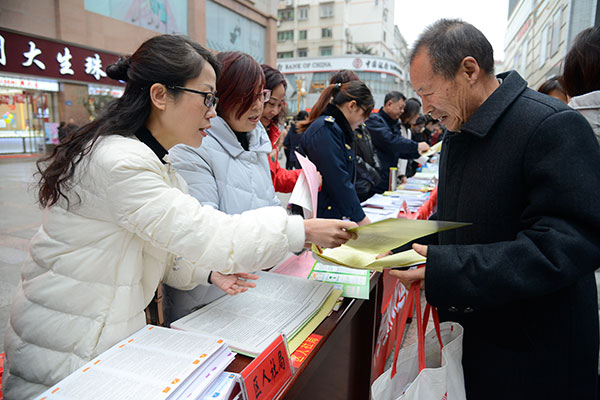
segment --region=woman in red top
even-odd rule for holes
[[[293,190],[299,175],[302,171],[301,169],[291,170],[287,170],[281,167],[278,160],[279,150],[276,143],[281,135],[281,133],[278,127],[279,117],[284,103],[285,91],[287,87],[287,82],[281,73],[277,70],[263,63],[262,67],[265,77],[265,89],[271,90],[271,96],[268,102],[266,102],[260,120],[267,131],[273,146],[273,151],[269,157],[269,164],[274,187],[276,192],[289,193]]]

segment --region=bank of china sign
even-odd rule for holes
[[[339,57],[312,59],[297,59],[288,61],[278,60],[277,67],[283,74],[296,74],[318,72],[326,72],[344,69],[356,71],[383,73],[389,74],[404,80],[405,74],[398,64],[390,60],[378,57],[364,56],[356,57]]]

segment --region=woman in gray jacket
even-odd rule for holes
[[[239,52],[223,52],[216,55],[222,66],[222,73],[217,81],[217,89],[220,99],[217,109],[218,116],[211,120],[211,126],[201,147],[196,148],[185,145],[179,145],[170,150],[169,157],[176,170],[187,182],[190,194],[200,201],[202,205],[209,205],[228,214],[238,214],[248,210],[269,206],[279,206],[280,202],[276,196],[271,178],[268,160],[268,156],[272,148],[267,132],[259,121],[265,104],[270,99],[270,91],[264,89],[265,81],[264,74],[259,64],[249,55]],[[225,292],[219,288],[221,276],[220,272],[212,271],[210,279],[215,285],[209,286],[199,286],[192,290],[186,291],[165,287],[165,320],[169,323],[222,296]]]

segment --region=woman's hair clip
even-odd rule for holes
[[[338,88],[341,88],[342,83],[339,82],[336,84]]]

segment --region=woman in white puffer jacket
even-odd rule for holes
[[[266,131],[259,121],[265,102],[269,100],[269,91],[265,90],[265,78],[261,67],[248,53],[232,52],[219,52],[216,56],[223,69],[218,79],[216,88],[221,100],[216,109],[218,116],[211,120],[211,128],[207,130],[207,136],[200,147],[196,148],[185,145],[177,145],[168,152],[172,165],[188,184],[189,193],[204,205],[211,206],[228,214],[239,214],[245,211],[268,206],[281,206],[275,193],[269,166],[268,157],[273,147]],[[217,285],[209,286],[200,285],[192,290],[179,290],[165,284],[163,294],[164,314],[166,322],[170,323],[223,296],[224,292]],[[218,271],[211,274],[212,281],[219,278]],[[271,266],[263,264],[263,269]]]
[[[5,338],[6,361],[3,382],[5,400],[33,398],[120,340],[144,326],[144,312],[161,280],[181,289],[207,283],[209,269],[233,275],[221,284],[231,294],[245,290],[245,284],[236,274],[279,262],[288,252],[300,250],[306,241],[333,248],[351,237],[346,229],[355,225],[347,222],[289,217],[281,207],[262,208],[231,217],[204,205],[188,195],[185,183],[173,170],[164,156],[171,147],[179,143],[199,146],[212,117],[217,99],[214,92],[218,63],[206,49],[183,36],[161,35],[148,40],[132,55],[107,68],[109,77],[127,82],[124,95],[110,104],[96,120],[71,134],[40,167],[39,201],[45,208],[42,226],[32,240],[28,259],[22,268],[22,280],[15,294]]]
[[[561,78],[561,82],[569,98],[568,105],[577,110],[584,116],[592,128],[597,140],[600,145],[600,26],[595,26],[583,30],[577,35],[563,62],[563,74]],[[600,266],[595,272],[599,315],[600,317]],[[598,386],[600,395],[600,358],[599,356],[598,373]]]

